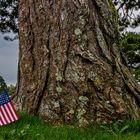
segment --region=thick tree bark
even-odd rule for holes
[[[138,87],[130,76],[131,75],[120,54],[118,47],[118,28],[116,12],[110,0],[38,0],[20,0],[19,7],[20,41],[19,71],[18,75],[17,94],[16,103],[18,108],[22,111],[25,111],[42,117],[47,121],[55,124],[60,123],[68,123],[77,122],[81,127],[93,122],[111,122],[115,120],[121,120],[126,118],[135,119],[140,118],[140,94]]]

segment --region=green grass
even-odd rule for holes
[[[140,140],[140,121],[126,121],[122,123],[117,123],[117,122],[110,125],[99,125],[91,126],[87,128],[79,128],[75,126],[63,126],[53,126],[45,123],[40,119],[36,117],[25,115],[27,114],[21,114],[21,117],[20,121],[4,126],[0,127],[0,140]]]

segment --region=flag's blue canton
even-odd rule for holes
[[[0,106],[4,104],[5,104],[10,101],[10,98],[7,92],[5,91],[3,91],[0,96]]]

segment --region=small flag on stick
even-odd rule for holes
[[[12,102],[11,101],[11,100],[7,92],[5,91],[4,90],[0,96],[0,126],[2,126],[13,122],[19,119],[19,117]]]

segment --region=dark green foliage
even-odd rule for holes
[[[7,88],[9,95],[13,95],[15,93],[15,89],[16,87],[15,86],[11,84],[12,85],[8,85]]]
[[[11,31],[15,33],[19,32],[18,31],[18,1],[16,0],[0,0],[0,31],[4,33],[11,32]]]
[[[7,89],[7,85],[6,85],[5,81],[1,75],[0,78],[0,92],[4,90],[5,89]]]
[[[129,32],[128,33],[122,34],[122,36],[120,40],[120,45],[122,49],[122,50],[127,58],[128,62],[128,64],[134,74],[135,78],[139,83],[140,81],[140,35],[139,33]]]
[[[9,95],[13,95],[15,91],[15,86],[13,85],[7,85],[5,81],[1,75],[0,78],[0,91],[1,93],[4,89],[7,90]]]
[[[134,28],[138,26],[140,23],[140,16],[137,12],[137,15],[136,13],[140,8],[140,1],[138,0],[113,0],[113,1],[117,8],[117,10],[119,14],[119,17],[120,21],[119,19],[120,29],[122,30],[127,27],[129,27],[129,26]]]

